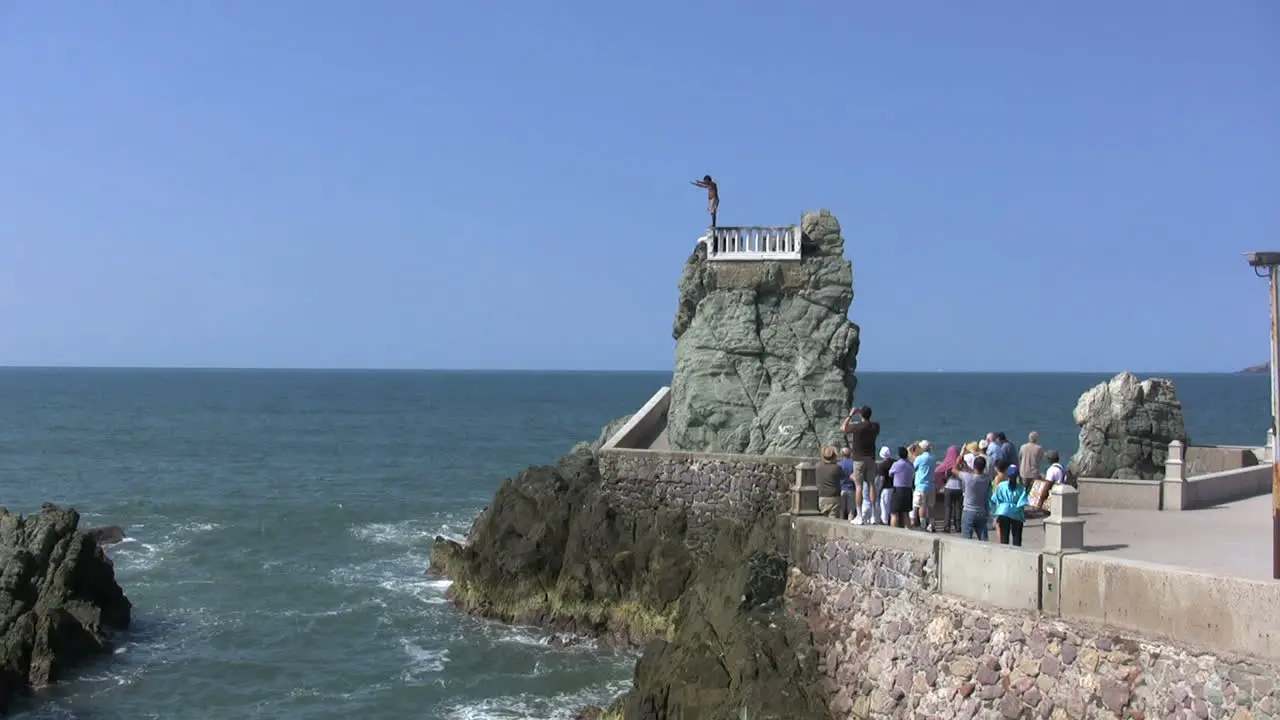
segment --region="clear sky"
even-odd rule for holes
[[[687,182],[710,172],[722,183],[721,225],[790,224],[806,209],[829,208],[840,218],[855,273],[854,319],[862,328],[861,368],[872,370],[1228,370],[1267,359],[1268,294],[1240,253],[1280,247],[1280,4],[1273,0],[1076,2],[793,2],[664,0],[644,3],[243,0],[0,2],[0,364],[318,367],[670,369],[678,274],[706,221],[705,198]]]

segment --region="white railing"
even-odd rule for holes
[[[707,246],[708,258],[712,260],[735,261],[764,260],[801,260],[801,234],[799,226],[778,227],[715,227],[710,235],[700,238]]]

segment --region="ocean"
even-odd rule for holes
[[[627,688],[635,655],[583,643],[566,646],[536,629],[509,627],[464,616],[444,601],[447,582],[424,577],[434,535],[461,538],[500,482],[528,465],[549,463],[579,440],[594,438],[604,424],[641,406],[670,373],[302,371],[0,368],[0,503],[13,511],[36,512],[44,501],[79,508],[83,525],[120,524],[130,537],[110,549],[119,581],[134,604],[135,626],[116,652],[19,706],[23,720],[63,718],[274,718],[410,717],[435,719],[564,718],[581,705],[606,702]],[[1032,428],[1066,456],[1076,448],[1071,411],[1079,394],[1108,376],[1092,374],[861,373],[857,401],[873,405],[887,445],[926,437],[943,446],[1001,429],[1020,442]],[[1194,443],[1262,444],[1269,420],[1267,376],[1174,375]]]

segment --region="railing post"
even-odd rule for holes
[[[1273,428],[1269,428],[1267,431],[1265,448],[1264,451],[1264,457],[1266,462],[1275,462],[1275,432]]]
[[[1079,501],[1077,489],[1060,481],[1050,491],[1050,514],[1044,521],[1045,536],[1044,543],[1044,552],[1057,554],[1084,551],[1083,534],[1085,520],[1079,516]]]
[[[1178,440],[1174,440],[1169,444],[1162,490],[1161,510],[1180,511],[1186,508],[1188,498],[1185,497],[1186,491],[1185,445]]]
[[[820,514],[818,506],[818,490],[816,480],[816,467],[813,463],[803,462],[795,465],[795,481],[791,489],[791,515],[815,515]]]

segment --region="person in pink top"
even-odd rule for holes
[[[945,511],[943,532],[947,533],[960,531],[960,522],[962,506],[962,493],[958,481],[954,474],[960,460],[960,447],[951,445],[947,450],[943,460],[934,472],[935,484],[935,493],[943,497]]]

